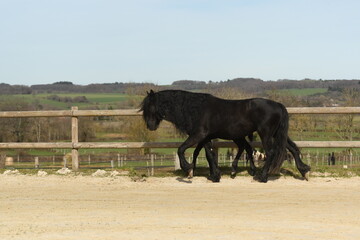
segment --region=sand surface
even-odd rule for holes
[[[246,239],[265,239],[269,240],[280,239],[347,239],[360,239],[360,178],[313,178],[308,182],[288,177],[282,177],[264,184],[256,182],[250,177],[238,177],[234,180],[224,176],[220,183],[210,183],[203,177],[196,177],[191,180],[176,177],[166,178],[148,178],[143,182],[135,182],[128,177],[54,176],[0,175],[0,239],[35,239],[39,240],[62,239],[140,239]]]

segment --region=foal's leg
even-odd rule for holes
[[[253,150],[251,146],[246,140],[245,138],[240,138],[242,139],[237,139],[233,141],[237,144],[239,150],[233,162],[232,163],[232,168],[231,177],[234,178],[235,178],[238,166],[238,160],[239,160],[241,155],[245,148],[247,155],[247,159],[250,160],[250,167],[249,174],[252,176],[254,176],[256,172],[256,167],[254,163],[253,154]]]
[[[287,140],[287,148],[291,153],[293,156],[295,160],[296,166],[299,171],[304,178],[308,181],[309,179],[310,166],[309,166],[303,162],[302,161],[300,157],[300,151],[294,142],[288,137]]]

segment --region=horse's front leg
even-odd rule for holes
[[[181,145],[178,149],[178,154],[180,162],[180,166],[183,171],[188,174],[188,177],[193,177],[193,169],[194,165],[187,162],[185,156],[185,151],[192,146],[200,142],[204,139],[201,135],[192,135],[187,138],[185,142],[181,144]]]
[[[206,157],[209,165],[210,171],[210,177],[209,175],[208,179],[214,182],[219,182],[221,177],[221,173],[218,167],[218,161],[217,161],[215,152],[213,151],[213,147],[211,141],[208,141],[204,146],[206,154]]]
[[[244,146],[240,144],[239,145],[237,141],[233,141],[237,144],[238,148],[238,151],[236,156],[232,163],[232,165],[231,178],[235,178],[237,173],[238,166],[238,162],[244,149]]]
[[[250,168],[249,173],[251,176],[255,176],[256,172],[256,167],[254,163],[253,154],[253,149],[251,145],[245,140],[245,137],[242,141],[243,144],[245,148],[247,154],[247,158],[250,162]]]
[[[200,152],[204,145],[204,142],[202,142],[198,144],[195,149],[193,153],[193,170],[195,171],[196,168],[197,158]]]

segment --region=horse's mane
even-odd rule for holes
[[[190,134],[196,127],[199,122],[203,107],[207,99],[213,97],[209,94],[195,93],[179,90],[165,90],[154,93],[154,97],[157,104],[157,109],[158,113],[165,117],[163,118],[173,123],[178,130],[183,133]],[[141,106],[141,109],[144,110],[149,102],[148,96],[144,100]]]

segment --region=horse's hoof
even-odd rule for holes
[[[259,179],[259,182],[266,183],[267,183],[268,179],[267,177],[261,177],[263,176],[259,177],[258,181]]]
[[[210,175],[210,177],[209,175],[207,179],[213,182],[220,182],[220,176],[218,176]]]
[[[306,172],[308,173],[305,173],[304,177],[306,181],[309,181],[310,175],[310,171]]]
[[[236,176],[236,172],[231,172],[230,178],[231,177],[233,180]]]
[[[249,169],[248,172],[251,176],[255,176],[256,172],[255,170],[251,169]]]
[[[219,182],[220,182],[220,178],[219,177],[216,177],[212,180],[214,183]]]
[[[188,174],[188,178],[191,179],[189,178],[193,178],[193,169],[191,169]]]

